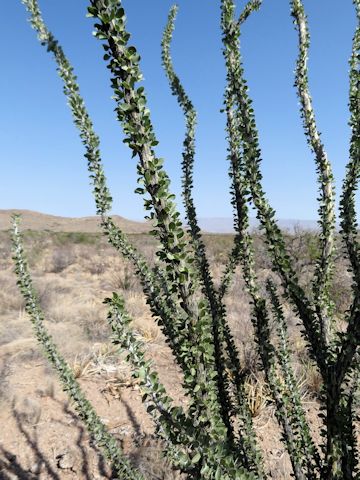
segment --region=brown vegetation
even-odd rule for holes
[[[149,355],[153,358],[163,382],[171,394],[185,403],[181,385],[181,375],[174,363],[161,331],[152,319],[137,280],[130,267],[116,253],[99,234],[86,232],[76,233],[26,231],[24,237],[34,279],[46,317],[46,326],[54,337],[60,349],[72,366],[86,393],[111,431],[117,435],[131,459],[151,479],[174,479],[174,472],[162,460],[159,445],[152,435],[153,427],[142,404],[136,382],[132,377],[123,355],[118,355],[110,340],[105,308],[100,299],[109,296],[112,291],[120,291],[135,322],[136,331],[146,342]],[[9,233],[0,231],[0,393],[2,434],[0,444],[0,478],[79,479],[96,479],[111,478],[111,474],[73,412],[33,337],[29,320],[23,310],[24,305],[16,286],[16,278],[12,271]],[[241,353],[243,367],[248,377],[249,403],[258,435],[274,479],[289,479],[290,469],[287,455],[282,444],[267,386],[259,369],[253,341],[249,302],[240,271],[238,271],[226,301],[232,329]],[[321,386],[317,372],[308,356],[290,308],[286,312],[290,330],[297,376],[305,404],[315,430],[317,423],[317,399]],[[314,265],[316,242],[310,232],[297,232],[296,236],[288,235],[288,244],[297,256],[297,266],[305,286]],[[205,235],[214,276],[219,279],[232,243],[232,235]],[[338,259],[333,299],[344,312],[349,302],[350,279],[342,260]],[[270,273],[261,236],[254,234],[258,260],[257,267],[259,278],[266,278]],[[136,234],[129,237],[152,260],[156,244],[150,236]]]

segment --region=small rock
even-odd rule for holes
[[[57,454],[56,460],[57,458],[57,464],[58,468],[63,469],[67,469],[74,470],[75,458],[71,451],[67,451],[63,453],[58,455]]]
[[[32,473],[36,474],[40,473],[41,470],[43,466],[43,462],[36,462],[30,467],[29,471]]]

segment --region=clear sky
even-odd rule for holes
[[[58,215],[73,216],[94,215],[95,208],[90,189],[82,146],[64,98],[53,60],[37,40],[34,32],[26,21],[27,15],[20,0],[3,1],[0,52],[2,71],[0,78],[1,104],[0,127],[1,149],[1,175],[0,208],[25,208]],[[251,17],[243,28],[242,49],[246,74],[254,102],[263,153],[262,167],[265,190],[279,218],[313,219],[317,218],[315,171],[313,159],[303,134],[293,76],[297,50],[297,38],[289,12],[289,2],[285,0],[264,0],[262,9]],[[198,111],[197,152],[194,193],[200,217],[231,217],[224,135],[225,115],[220,113],[225,75],[221,46],[220,19],[220,2],[213,0],[177,0],[180,8],[173,45],[174,65]],[[93,20],[86,17],[87,0],[39,0],[47,24],[63,46],[78,75],[81,91],[101,139],[104,165],[114,200],[113,212],[129,218],[140,219],[144,216],[141,197],[133,193],[136,186],[136,165],[122,139],[121,126],[116,122],[109,84],[109,73],[104,64],[100,42],[92,38]],[[355,24],[355,14],[351,0],[305,0],[312,37],[310,56],[310,84],[319,127],[333,166],[339,192],[348,156],[349,130],[348,123],[348,61]],[[179,199],[181,147],[184,130],[184,121],[175,99],[171,94],[161,66],[160,41],[171,0],[124,0],[132,41],[142,56],[142,66],[149,103],[159,141],[159,155],[165,158],[165,165],[172,180],[172,189]],[[246,2],[238,0],[239,7]]]

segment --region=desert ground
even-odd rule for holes
[[[74,370],[83,389],[110,431],[114,433],[132,461],[149,480],[180,478],[161,456],[161,445],[154,435],[154,428],[142,404],[138,387],[122,354],[112,345],[103,300],[115,290],[124,296],[129,311],[134,319],[134,328],[147,345],[147,351],[169,393],[179,404],[186,405],[181,375],[174,362],[160,330],[151,316],[138,282],[131,268],[103,238],[94,219],[90,218],[81,222],[67,222],[56,217],[44,218],[39,214],[32,217],[32,212],[24,212],[24,240],[32,276],[46,319],[46,324],[60,350]],[[0,479],[111,479],[111,472],[76,416],[54,373],[33,336],[31,324],[24,310],[24,303],[18,291],[11,256],[11,244],[8,223],[12,211],[1,211],[0,218],[0,419],[2,427],[0,438]],[[248,400],[259,440],[263,448],[271,478],[289,479],[291,471],[287,455],[281,442],[273,405],[260,369],[252,334],[249,300],[245,291],[240,269],[238,269],[226,300],[229,319],[247,377]],[[319,376],[308,355],[295,318],[290,307],[286,306],[285,310],[291,334],[294,364],[303,399],[315,437],[319,437],[317,411],[317,400],[321,386]],[[308,284],[313,269],[317,246],[314,235],[308,232],[297,232],[286,239],[304,285]],[[233,235],[207,235],[205,239],[215,279],[219,280],[233,241]],[[150,262],[155,258],[156,241],[147,234],[148,225],[118,219],[119,223]],[[346,267],[339,258],[339,266],[336,270],[333,298],[340,313],[338,322],[348,306],[350,282]],[[258,275],[264,281],[271,273],[264,242],[259,234],[254,233]]]

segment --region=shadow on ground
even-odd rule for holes
[[[18,452],[10,451],[0,444],[0,480],[33,480],[37,479],[56,480],[72,479],[91,480],[108,480],[117,478],[115,474],[110,470],[102,454],[89,438],[86,430],[68,404],[52,398],[52,400],[61,406],[64,420],[58,420],[49,428],[55,428],[59,423],[68,428],[70,423],[64,419],[70,419],[72,429],[76,428],[76,441],[60,452],[51,454],[51,445],[45,450],[41,446],[37,425],[38,419],[33,419],[33,423],[29,425],[28,413],[16,407],[13,401],[11,411],[22,440],[22,448],[28,447],[31,463],[19,460],[24,457]],[[130,438],[126,438],[126,450],[131,462],[144,476],[148,480],[171,480],[180,479],[181,475],[173,471],[171,467],[163,458],[161,444],[152,436],[143,434],[140,423],[129,403],[122,399],[121,402],[126,411],[133,433]],[[119,439],[120,444],[124,444],[124,439]]]

